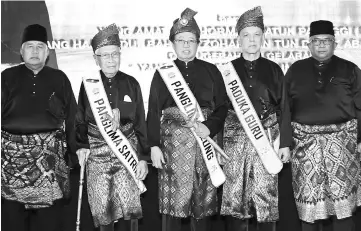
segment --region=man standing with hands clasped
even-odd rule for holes
[[[196,58],[196,53],[200,40],[200,30],[193,16],[198,13],[188,8],[182,12],[181,17],[175,20],[171,29],[169,38],[177,57],[172,68],[178,69],[174,75],[163,75],[160,68],[154,75],[151,86],[149,100],[149,109],[147,119],[149,144],[151,148],[151,156],[154,167],[159,168],[159,210],[163,215],[163,230],[170,231],[180,231],[182,218],[191,217],[191,231],[206,231],[210,229],[209,217],[217,212],[217,192],[211,180],[201,149],[200,145],[195,136],[203,138],[215,136],[222,128],[228,110],[227,97],[221,75],[216,66]],[[193,123],[185,118],[180,108],[176,103],[163,79],[163,78],[173,79],[178,78],[184,80],[197,102],[201,109],[193,114],[204,113],[205,121]],[[189,98],[185,97],[184,103],[188,103]],[[180,92],[186,87],[179,87]],[[185,95],[185,91],[178,94]],[[197,105],[192,105],[193,110]],[[194,128],[194,133],[190,130]]]

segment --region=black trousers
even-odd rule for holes
[[[334,216],[332,219],[332,230],[335,231],[355,231],[355,227],[354,222],[352,217],[347,218],[338,220]],[[302,231],[318,231],[322,230],[323,222],[324,221],[318,221],[314,223],[312,223],[302,222]]]
[[[18,202],[6,200],[2,198],[1,201],[1,230],[6,231],[62,231],[64,222],[63,219],[63,213],[64,203],[61,201],[56,202],[53,206],[47,208],[35,209],[25,209],[24,204]]]
[[[113,223],[109,224],[111,225],[102,226],[98,229],[101,231],[138,231],[138,228],[134,226],[137,226],[137,220],[129,220],[119,219],[115,224]]]
[[[182,218],[179,218],[168,215],[162,215],[162,231],[180,231],[182,228]],[[211,229],[210,225],[210,221],[209,217],[208,217],[201,219],[197,219],[191,218],[190,223],[191,231],[208,231]]]
[[[276,231],[276,222],[257,223],[255,219],[240,219],[230,216],[226,216],[226,231],[272,231]]]
[[[279,209],[279,220],[277,223],[277,231],[301,231],[301,222],[299,219],[298,213],[295,201],[293,189],[292,184],[292,176],[291,163],[287,164],[284,164],[282,169],[278,176],[278,181],[279,199],[278,203]]]

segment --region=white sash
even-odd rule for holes
[[[97,74],[91,77],[83,77],[83,81],[84,85],[89,101],[93,114],[100,132],[108,145],[113,152],[127,169],[133,178],[137,185],[141,193],[145,192],[146,188],[142,181],[136,178],[136,169],[138,162],[138,158],[136,153],[127,139],[118,128],[115,133],[111,129],[111,122],[106,118],[106,114],[113,115],[112,110],[107,97],[103,84],[102,80],[99,74]]]
[[[181,112],[190,117],[197,109],[199,113],[200,111],[198,120],[201,122],[205,120],[201,110],[196,99],[193,94],[189,88],[182,75],[173,61],[172,64],[159,68],[158,70],[168,89]],[[190,128],[201,149],[203,158],[206,164],[212,183],[215,187],[219,187],[221,185],[225,182],[225,176],[222,170],[219,165],[217,160],[215,151],[212,145],[208,139],[203,139],[196,135],[194,128]]]
[[[220,64],[219,68],[221,72],[226,86],[227,94],[231,101],[238,118],[242,125],[247,135],[251,141],[259,156],[266,170],[271,174],[276,174],[280,172],[283,166],[283,165],[277,154],[272,146],[269,141],[265,131],[259,118],[255,110],[251,101],[248,96],[238,75],[231,62],[221,65]]]

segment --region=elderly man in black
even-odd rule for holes
[[[46,29],[42,26],[35,24],[25,28],[20,51],[24,64],[9,68],[2,72],[1,81],[1,91],[2,139],[1,143],[2,181],[2,228],[6,230],[15,230],[20,231],[25,230],[42,231],[59,230],[61,226],[60,222],[64,198],[68,198],[70,194],[69,181],[69,169],[65,162],[67,158],[75,156],[75,148],[74,123],[76,111],[76,103],[70,82],[67,77],[62,71],[45,66],[46,60],[49,54]]]
[[[310,26],[310,38],[308,46],[313,57],[295,62],[289,69],[286,75],[289,101],[292,118],[293,136],[295,145],[292,157],[292,170],[294,194],[299,216],[302,221],[302,229],[306,231],[311,230],[318,230],[318,221],[333,216],[333,222],[334,230],[340,230],[347,231],[353,229],[352,214],[361,203],[361,173],[360,162],[361,140],[361,71],[355,64],[334,55],[336,45],[332,21],[313,21]]]
[[[223,188],[223,194],[221,210],[221,215],[226,216],[228,231],[248,231],[250,218],[255,217],[257,221],[259,230],[275,230],[275,222],[279,219],[278,202],[278,176],[270,174],[264,166],[250,137],[245,131],[248,127],[241,124],[233,106],[229,111],[225,124],[224,133],[224,150],[231,159],[224,164],[224,170],[227,178]],[[262,123],[272,144],[280,135],[280,145],[279,154],[283,162],[287,163],[290,157],[291,135],[291,127],[289,123],[289,110],[284,107],[288,106],[284,96],[285,85],[283,72],[279,66],[274,62],[261,57],[261,49],[264,39],[264,30],[263,15],[260,6],[247,11],[241,15],[237,23],[236,28],[238,35],[238,41],[242,51],[242,56],[232,61],[233,66],[245,88],[244,94],[248,95],[249,99]]]
[[[100,227],[100,231],[119,230],[131,230],[131,219],[137,219],[142,217],[142,211],[140,199],[140,191],[123,162],[120,161],[111,148],[99,130],[102,129],[96,121],[94,114],[91,107],[89,97],[83,82],[79,92],[78,111],[76,117],[77,147],[77,154],[79,158],[79,162],[83,165],[86,159],[88,197],[91,211],[93,216],[95,226]],[[112,127],[114,130],[119,128],[124,135],[124,139],[127,139],[137,153],[140,160],[136,167],[138,179],[144,180],[148,172],[147,161],[147,138],[144,105],[140,86],[135,78],[119,71],[120,61],[120,45],[119,32],[115,24],[112,24],[97,33],[93,38],[91,43],[94,53],[95,62],[102,69],[94,73],[100,77],[101,83],[104,87],[107,98],[114,114],[114,118],[109,118],[112,123]],[[113,225],[117,222],[116,226]]]

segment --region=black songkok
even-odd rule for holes
[[[93,49],[94,54],[96,50],[104,46],[113,45],[120,47],[119,31],[116,25],[115,24],[111,24],[102,30],[97,33],[93,38],[91,42],[91,45]]]
[[[30,25],[25,28],[23,33],[22,40],[21,44],[28,41],[39,41],[45,43],[47,46],[47,33],[46,28],[38,24],[32,24],[34,25]]]
[[[262,29],[262,31],[264,31],[263,16],[262,11],[260,6],[256,7],[247,11],[241,15],[237,22],[236,27],[236,31],[238,35],[242,29],[253,26],[258,27]]]
[[[334,36],[335,36],[333,25],[333,23],[329,21],[323,20],[318,20],[320,21],[315,21],[311,22],[310,27],[310,37],[315,35],[324,34],[328,34]]]
[[[181,14],[181,18],[174,20],[173,25],[170,31],[170,34],[169,38],[171,41],[173,40],[175,35],[179,33],[186,32],[190,32],[196,35],[197,41],[200,37],[200,30],[194,18],[194,16],[198,13],[188,8],[186,8]]]

